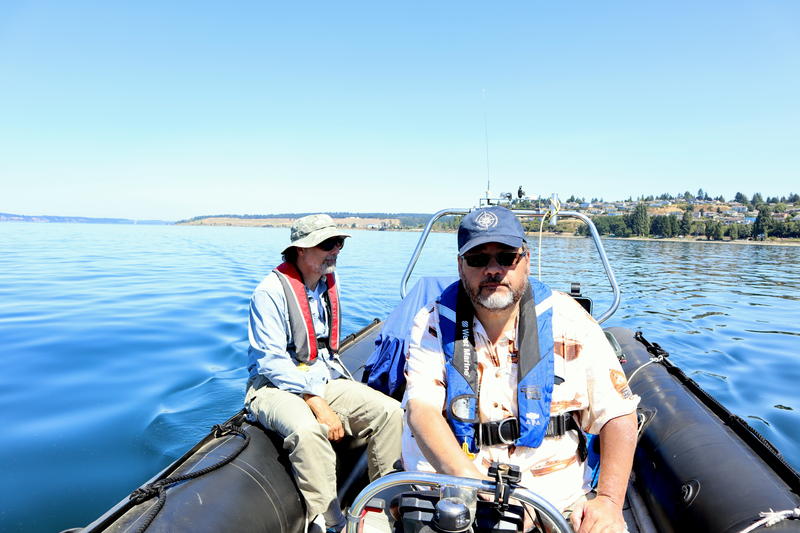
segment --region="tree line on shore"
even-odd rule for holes
[[[652,195],[640,196],[637,200],[633,200],[632,196],[625,200],[627,202],[642,201],[646,202],[659,201],[667,201],[677,203],[682,201],[688,203],[696,200],[709,201],[717,201],[721,203],[726,203],[725,197],[721,195],[712,198],[707,192],[700,188],[696,196],[688,191],[681,194],[673,195],[669,193],[665,193],[657,196]],[[750,198],[741,192],[737,192],[732,201],[754,209],[763,204],[796,204],[800,203],[800,194],[792,193],[787,196],[776,197],[767,197],[766,201],[760,193],[756,193]],[[572,195],[565,201],[568,203],[582,203],[586,202],[585,198]],[[602,198],[592,198],[591,203],[604,202]]]
[[[718,220],[693,218],[693,202],[726,202],[723,196],[712,198],[701,188],[696,195],[686,192],[681,195],[642,196],[631,213],[624,215],[605,215],[593,216],[592,220],[600,234],[621,237],[650,237],[654,238],[689,237],[705,237],[710,240],[764,239],[768,237],[783,238],[800,238],[800,222],[789,220],[775,220],[772,214],[785,212],[789,207],[800,205],[800,195],[793,193],[787,196],[765,198],[758,192],[749,198],[739,191],[732,201],[758,213],[753,223],[735,223],[725,224]],[[647,202],[660,201],[676,202],[683,211],[682,215],[649,215]],[[433,231],[456,231],[460,222],[461,216],[448,216],[440,219],[433,226]],[[512,207],[519,209],[529,209],[546,207],[528,199],[512,201]],[[403,220],[409,227],[422,227],[428,220],[421,218]],[[539,221],[526,221],[522,224],[528,232],[539,231]],[[588,227],[581,223],[575,232],[579,235],[588,235]],[[556,228],[556,232],[572,231],[568,225],[561,222]],[[568,199],[567,203],[586,202],[583,198],[573,196]],[[592,203],[603,202],[593,198]],[[705,207],[708,212],[715,207]],[[629,198],[626,202],[635,202]],[[722,210],[717,206],[717,213]]]
[[[695,204],[701,204],[700,210],[722,212],[720,207],[706,206],[703,202],[727,203],[723,196],[712,197],[700,187],[696,195],[688,191],[676,195],[668,194],[641,196],[636,200],[629,198],[624,202],[631,203],[638,202],[631,213],[623,215],[597,215],[591,217],[600,234],[622,237],[638,236],[642,237],[667,238],[683,236],[705,237],[710,240],[764,239],[768,237],[783,238],[800,238],[800,221],[776,220],[772,214],[783,213],[791,206],[800,206],[800,194],[792,193],[787,196],[765,198],[758,192],[749,197],[738,191],[731,201],[758,213],[753,223],[727,223],[709,218],[694,219],[692,215]],[[680,217],[674,214],[664,215],[650,215],[647,208],[647,202],[663,201],[677,204],[683,212]],[[457,230],[461,217],[444,217],[434,224],[433,229],[443,231]],[[546,203],[543,205],[529,198],[511,201],[513,208],[521,209],[546,208]],[[533,232],[539,229],[538,221],[523,222],[526,231]],[[571,195],[565,203],[587,203],[584,198]],[[577,235],[586,235],[589,229],[582,223],[576,230]],[[571,231],[568,224],[559,223],[555,232]],[[590,204],[603,203],[603,199],[592,198]]]
[[[600,234],[624,237],[634,236],[664,238],[683,236],[705,237],[709,240],[724,240],[727,236],[730,240],[745,239],[764,239],[768,237],[785,238],[800,238],[800,221],[786,220],[776,220],[772,214],[785,212],[787,208],[787,199],[790,204],[800,203],[800,198],[795,194],[781,199],[773,198],[763,201],[760,194],[756,193],[752,200],[735,200],[759,212],[753,223],[738,223],[724,224],[717,219],[693,220],[692,214],[693,208],[690,204],[684,205],[681,218],[674,214],[666,215],[649,215],[646,204],[641,201],[629,215],[597,216],[591,219]],[[577,234],[586,235],[589,231],[585,225],[577,229]]]

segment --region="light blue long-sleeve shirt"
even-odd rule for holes
[[[250,300],[248,368],[251,376],[258,374],[264,375],[272,385],[286,391],[298,394],[304,393],[322,396],[327,382],[344,374],[337,363],[326,348],[320,348],[317,359],[314,363],[298,366],[294,357],[294,343],[289,322],[288,304],[280,281],[275,272],[271,272],[256,288]],[[322,296],[327,289],[326,277],[323,275],[313,291],[306,288],[314,327],[317,338],[327,338],[329,319],[326,306]]]

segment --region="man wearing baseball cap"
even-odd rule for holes
[[[328,531],[341,531],[346,523],[337,497],[336,458],[331,444],[346,435],[367,439],[368,471],[371,480],[393,471],[395,463],[400,457],[401,409],[396,401],[352,379],[336,355],[339,346],[340,318],[338,279],[335,273],[336,262],[348,235],[340,230],[328,214],[314,214],[296,220],[291,228],[291,242],[283,251],[283,261],[257,286],[250,301],[248,370],[250,374],[245,399],[246,408],[264,427],[280,434],[283,438],[299,489],[306,503],[307,519],[317,526],[322,519]]]
[[[622,509],[636,440],[636,407],[639,399],[632,394],[617,359],[597,322],[572,298],[530,278],[530,258],[525,234],[515,214],[502,206],[475,209],[462,219],[458,232],[458,281],[445,289],[438,298],[415,315],[406,364],[406,392],[403,400],[407,417],[403,435],[403,459],[405,470],[433,471],[462,477],[487,478],[487,468],[493,461],[519,466],[522,474],[521,485],[545,497],[569,517],[577,532],[625,531]],[[587,466],[587,433],[600,434],[600,472],[596,491],[591,485],[592,470]]]

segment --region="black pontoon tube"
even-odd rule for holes
[[[729,412],[667,360],[644,366],[651,358],[644,344],[635,339],[632,330],[613,326],[606,330],[614,335],[627,359],[622,368],[629,374],[639,369],[636,380],[631,383],[632,391],[641,397],[640,406],[655,413],[647,422],[637,447],[634,462],[635,482],[659,530],[665,533],[692,531],[712,533],[738,533],[757,522],[762,511],[800,508],[800,476],[785,462],[776,449],[742,420]],[[800,532],[800,521],[790,520],[771,526],[770,532]]]
[[[163,507],[146,529],[147,533],[192,533],[200,531],[239,531],[271,533],[299,533],[303,531],[305,511],[287,460],[281,453],[282,438],[247,422],[243,410],[229,420],[228,424],[241,425],[241,429],[250,436],[250,444],[224,466],[199,477],[171,486]],[[241,447],[241,437],[233,434],[217,438],[212,432],[182,457],[145,485],[170,477],[176,477],[202,468],[234,453]],[[125,499],[91,524],[79,531],[86,533],[105,532],[129,532],[137,530],[154,504],[153,500],[138,502]]]

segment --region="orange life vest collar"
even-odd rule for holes
[[[326,274],[327,289],[323,296],[328,312],[329,321],[328,325],[329,335],[326,344],[325,339],[317,339],[305,285],[301,274],[294,264],[285,262],[274,269],[283,287],[287,302],[290,327],[295,346],[295,359],[302,363],[311,363],[315,362],[320,347],[325,347],[334,352],[338,351],[340,330],[340,307],[337,287],[334,274]]]

